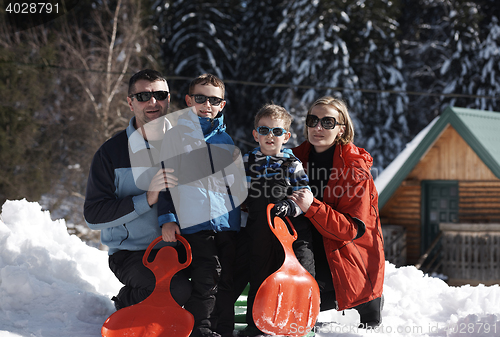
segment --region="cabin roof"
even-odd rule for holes
[[[379,208],[382,208],[408,175],[426,154],[429,149],[440,136],[447,126],[450,125],[458,132],[465,141],[492,172],[494,175],[500,179],[500,113],[496,112],[453,107],[448,107],[441,115],[437,117],[410,142],[406,146],[406,147],[380,175],[376,177],[375,182],[379,195]]]

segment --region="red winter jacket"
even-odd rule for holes
[[[383,240],[378,211],[378,196],[370,170],[373,160],[368,152],[351,143],[346,145],[337,145],[334,155],[331,174],[327,186],[324,190],[323,203],[315,198],[305,215],[323,236],[325,250],[332,276],[338,304],[338,311],[351,308],[381,296],[383,289],[385,262]],[[312,145],[306,141],[292,150],[302,163],[307,173],[307,164]]]

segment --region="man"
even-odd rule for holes
[[[159,157],[161,142],[165,130],[171,127],[165,116],[169,107],[170,97],[167,80],[157,71],[146,69],[135,74],[130,78],[127,101],[134,116],[130,121],[128,127],[105,142],[95,154],[90,169],[84,206],[84,217],[90,229],[101,230],[101,242],[109,248],[109,267],[124,285],[117,296],[112,298],[117,309],[129,306],[140,302],[149,296],[155,287],[155,278],[153,273],[141,262],[146,249],[153,240],[162,234],[157,221],[157,203],[159,193],[163,188],[176,186],[176,179],[171,169],[161,169],[154,159]],[[173,298],[182,306],[189,297],[192,289],[186,276],[181,271],[172,278],[171,289]],[[158,250],[152,250],[151,259]]]

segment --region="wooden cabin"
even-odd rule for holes
[[[440,272],[448,276],[452,283],[500,283],[500,112],[495,112],[449,107],[409,143],[406,148],[375,180],[379,195],[379,207],[382,226],[384,233],[387,260],[395,259],[396,265],[413,264],[421,265],[423,258],[428,255],[441,261]],[[435,247],[440,248],[439,254],[431,251]]]

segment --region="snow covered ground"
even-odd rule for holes
[[[107,263],[107,253],[87,245],[78,238],[68,235],[64,221],[52,221],[48,212],[44,212],[39,204],[20,200],[6,202],[2,208],[0,227],[0,337],[36,336],[51,337],[99,337],[103,321],[115,311],[110,299],[121,286],[109,269]],[[426,276],[414,267],[398,268],[387,262],[384,291],[385,303],[383,314],[383,325],[378,329],[365,331],[357,328],[359,317],[355,310],[346,310],[344,316],[342,312],[330,311],[321,313],[316,331],[318,337],[349,336],[482,336],[500,336],[500,286],[474,286],[450,287],[440,279]]]

